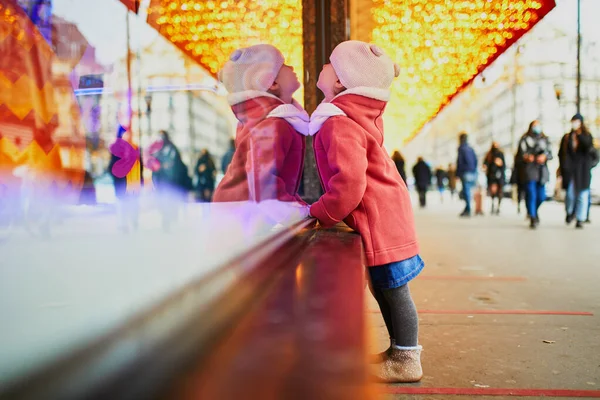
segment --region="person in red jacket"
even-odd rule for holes
[[[314,134],[314,149],[317,166],[325,194],[315,203],[310,206],[310,215],[317,218],[325,228],[343,221],[360,234],[363,242],[370,279],[370,288],[380,307],[391,341],[390,348],[376,357],[373,373],[377,379],[387,382],[416,382],[422,378],[420,355],[422,347],[418,343],[418,315],[407,285],[425,266],[419,254],[413,212],[407,187],[383,145],[383,113],[390,95],[390,86],[399,73],[399,68],[379,47],[358,41],[347,41],[338,45],[333,51],[330,58],[331,63],[324,66],[316,86],[325,94],[325,99],[313,113],[309,126],[309,134]]]
[[[220,80],[229,92],[228,100],[238,121],[235,143],[236,150],[225,175],[214,193],[213,201],[218,202],[260,201],[273,200],[292,202],[301,201],[297,193],[302,173],[305,147],[305,137],[307,133],[309,118],[307,113],[293,98],[293,93],[301,86],[292,67],[285,65],[284,57],[278,49],[271,45],[261,44],[234,51],[218,75]]]

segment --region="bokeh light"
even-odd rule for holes
[[[148,22],[178,47],[209,71],[215,75],[235,49],[261,43],[269,43],[280,49],[286,58],[286,64],[293,66],[301,82],[303,81],[302,16],[301,0],[272,0],[266,1],[246,0],[152,0],[148,12]],[[297,98],[302,103],[302,93],[298,93]]]
[[[394,82],[387,120],[388,133],[406,142],[413,138],[426,123],[479,73],[535,24],[555,6],[554,0],[373,0],[372,14],[374,26],[371,40],[382,47],[401,66],[401,74]]]
[[[554,0],[368,0],[371,4],[371,14],[363,13],[354,17],[369,19],[372,27],[369,37],[359,39],[373,42],[384,48],[400,65],[402,71],[392,88],[392,97],[386,117],[388,131],[397,141],[408,141],[480,72],[534,25],[555,6]],[[294,67],[302,82],[302,0],[274,0],[270,1],[252,0],[152,0],[149,9],[148,22],[172,42],[215,75],[234,49],[260,43],[269,43],[278,47],[286,57],[287,62]],[[302,93],[297,98],[302,102]]]

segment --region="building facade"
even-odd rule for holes
[[[191,175],[201,149],[208,149],[219,168],[222,156],[227,150],[235,132],[235,119],[226,101],[225,94],[213,77],[182,53],[164,38],[157,36],[153,42],[138,52],[131,53],[129,74],[127,69],[128,59],[124,57],[113,64],[108,72],[104,74],[99,105],[100,111],[99,146],[96,150],[92,167],[96,174],[100,174],[106,166],[109,158],[107,147],[114,141],[119,124],[126,126],[131,119],[131,128],[135,142],[141,144],[142,149],[157,139],[160,130],[168,131],[172,140],[178,148]],[[93,91],[79,94],[80,98],[92,97],[98,95]],[[131,99],[129,99],[129,79],[131,79]],[[145,171],[146,178],[150,178],[150,171]],[[129,117],[129,107],[131,107],[131,117]],[[80,105],[86,100],[80,99]]]
[[[473,83],[438,114],[404,150],[406,156],[411,161],[420,155],[424,156],[431,164],[445,166],[456,161],[456,153],[459,132],[469,132],[471,143],[481,159],[489,149],[492,141],[497,141],[507,154],[514,154],[520,138],[526,131],[530,122],[536,119],[541,121],[545,133],[550,137],[556,152],[561,138],[569,129],[571,117],[576,113],[576,60],[577,38],[575,32],[563,30],[550,16],[514,45],[493,64],[477,77]],[[581,57],[581,112],[593,134],[598,135],[600,131],[600,42],[593,37],[583,35]],[[556,159],[549,165],[552,170],[557,169],[558,163]],[[559,8],[570,4],[561,3],[553,13],[564,12]],[[507,166],[512,167],[512,156],[507,156]]]

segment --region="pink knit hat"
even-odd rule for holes
[[[218,74],[219,79],[230,93],[253,90],[266,92],[273,84],[281,68],[284,64],[284,58],[280,51],[274,46],[266,44],[260,44],[236,50],[231,54],[229,61],[226,62],[223,68]]]
[[[379,46],[359,41],[351,40],[340,43],[333,51],[330,57],[331,63],[341,83],[345,88],[349,89],[362,86],[376,88],[389,89],[392,83],[393,79],[399,75],[399,66],[392,61]]]

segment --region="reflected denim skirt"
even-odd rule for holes
[[[380,266],[368,267],[368,269],[372,286],[376,289],[393,289],[405,285],[417,276],[421,272],[424,267],[424,262],[419,255],[414,256],[414,257],[401,261],[394,262]]]

